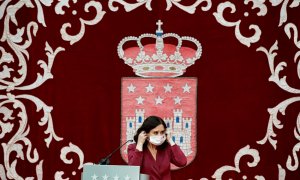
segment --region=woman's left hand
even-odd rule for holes
[[[172,138],[171,135],[171,133],[168,129],[166,132],[167,141],[171,146],[175,145],[175,143]]]

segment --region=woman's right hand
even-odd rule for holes
[[[143,149],[143,145],[145,142],[147,138],[147,135],[145,131],[143,131],[139,134],[138,139],[136,150],[137,149],[140,151],[144,150]]]

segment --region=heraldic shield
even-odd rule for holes
[[[201,44],[194,38],[186,36],[181,37],[177,34],[171,33],[163,34],[161,27],[162,23],[159,19],[157,23],[158,27],[155,34],[143,34],[138,37],[126,37],[119,43],[118,50],[119,57],[125,61],[125,63],[132,67],[136,75],[141,77],[122,77],[121,104],[121,145],[133,139],[137,129],[141,126],[145,118],[152,115],[161,117],[166,122],[168,134],[181,149],[187,158],[187,164],[191,163],[196,156],[197,146],[196,136],[197,134],[197,78],[189,77],[177,77],[184,73],[187,67],[191,66],[201,56],[202,50]],[[128,162],[127,149],[128,145],[121,147],[121,155],[125,162]],[[140,40],[144,38],[155,39],[155,43],[150,44],[143,46]],[[128,48],[123,51],[123,45],[129,41],[136,41],[137,46]],[[178,45],[164,43],[165,39],[172,37],[178,39]],[[196,49],[181,45],[184,40],[196,46]],[[176,165],[172,165],[170,169],[177,169]]]

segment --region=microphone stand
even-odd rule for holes
[[[114,153],[120,149],[126,144],[129,142],[132,142],[134,140],[128,140],[120,146],[107,156],[104,158],[100,160],[99,164],[102,165],[109,165],[110,161],[109,159]]]

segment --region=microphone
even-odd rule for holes
[[[116,149],[106,157],[100,160],[99,164],[102,165],[109,165],[110,162],[109,159],[114,153],[120,149],[126,144],[129,142],[133,142],[133,140],[127,140],[126,142],[122,144]]]

